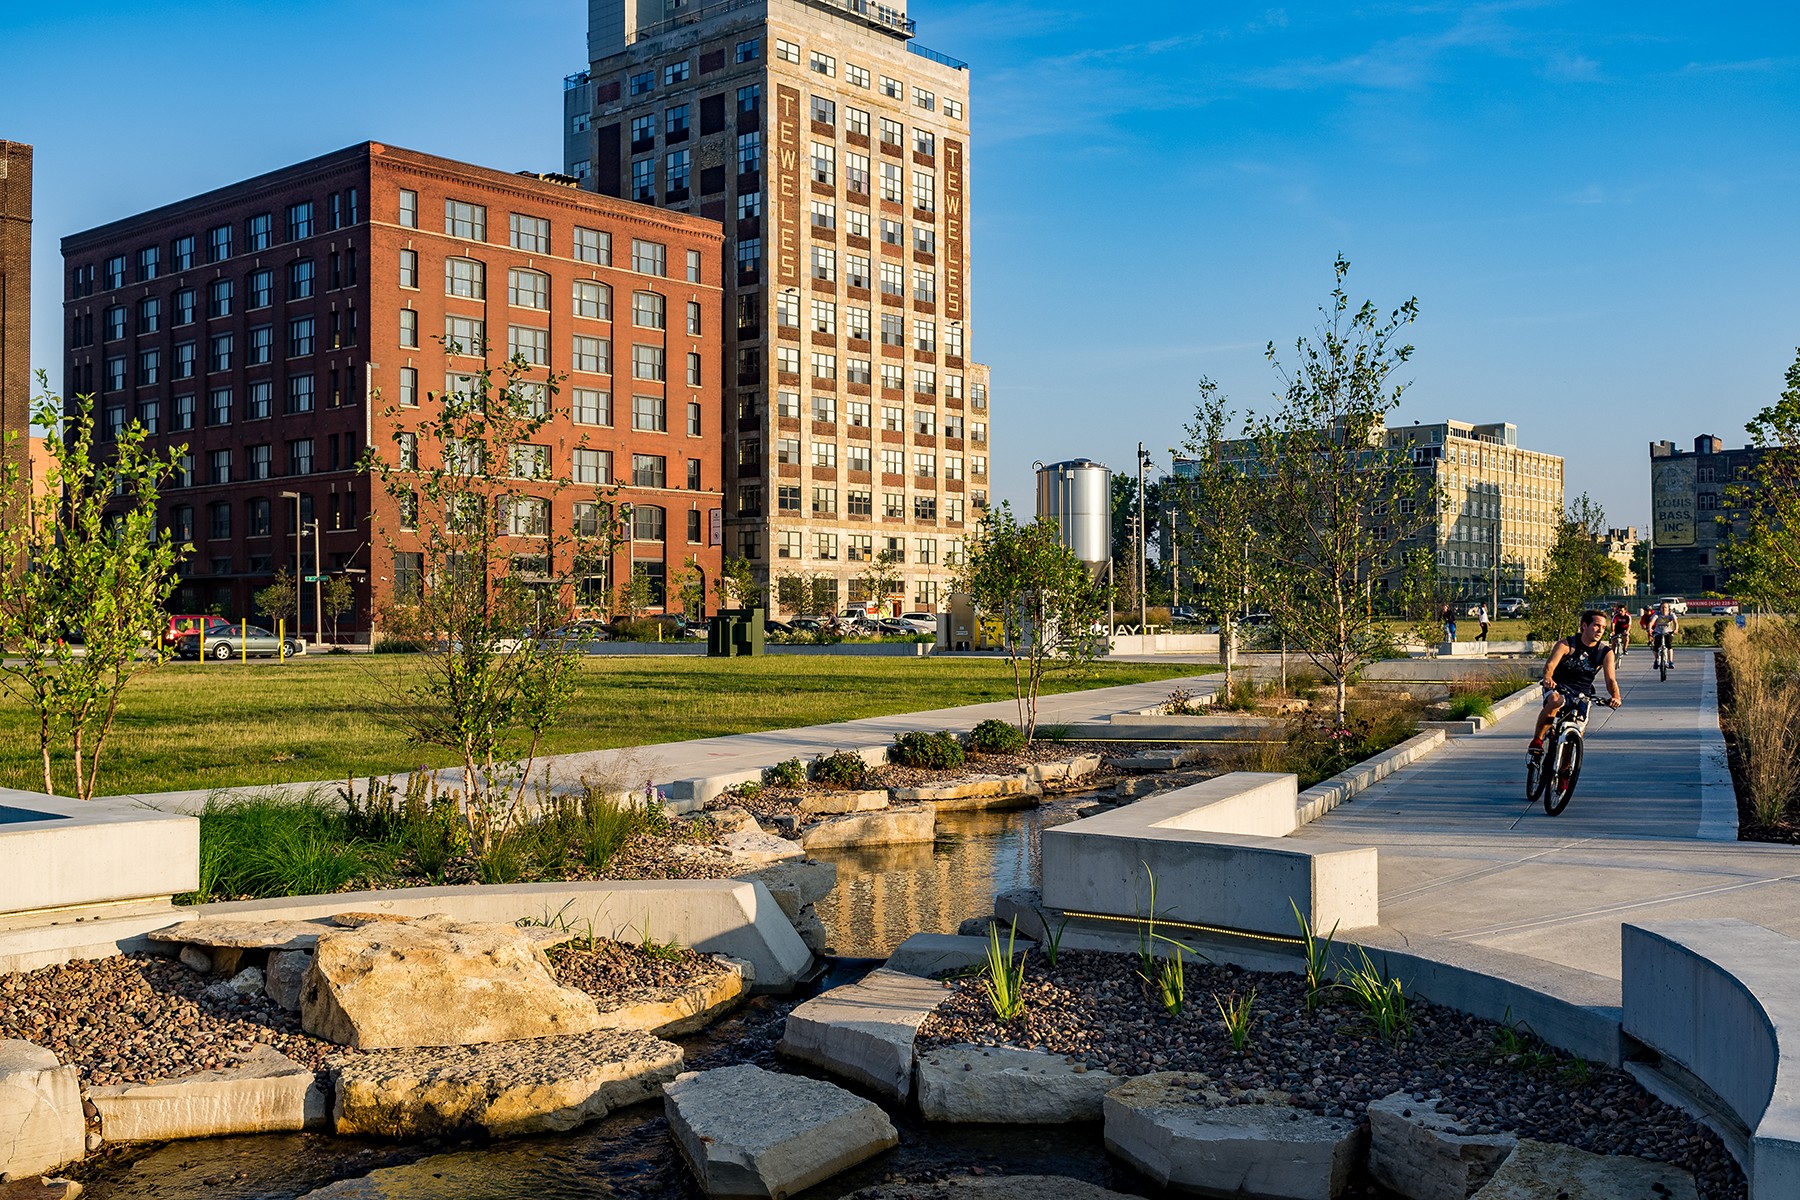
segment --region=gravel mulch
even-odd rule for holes
[[[636,945],[597,938],[591,945],[575,944],[553,947],[546,951],[560,985],[576,988],[609,1003],[631,991],[679,986],[698,978],[718,974],[723,968],[711,957],[689,949],[670,946],[651,951]]]
[[[1321,1114],[1364,1118],[1367,1103],[1398,1091],[1445,1099],[1443,1109],[1483,1131],[1505,1131],[1603,1154],[1626,1154],[1674,1163],[1694,1173],[1704,1200],[1739,1200],[1746,1195],[1744,1177],[1716,1135],[1680,1111],[1654,1098],[1622,1071],[1581,1062],[1526,1037],[1521,1044],[1504,1042],[1501,1027],[1436,1005],[1411,1000],[1412,1030],[1394,1047],[1380,1040],[1344,993],[1333,993],[1315,1013],[1305,1011],[1305,982],[1297,975],[1248,971],[1225,965],[1190,964],[1185,971],[1187,1005],[1181,1016],[1169,1017],[1136,974],[1138,963],[1132,956],[1066,952],[1052,968],[1040,952],[1032,956],[1025,974],[1026,1013],[1010,1025],[995,1021],[974,977],[956,981],[953,993],[919,1031],[920,1050],[966,1042],[1040,1049],[1125,1076],[1164,1070],[1194,1072],[1226,1090],[1275,1089],[1289,1093],[1296,1105]],[[1242,1055],[1231,1051],[1213,996],[1247,995],[1256,990],[1251,1040]]]

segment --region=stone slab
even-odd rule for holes
[[[1474,1200],[1624,1200],[1642,1197],[1660,1200],[1697,1200],[1698,1193],[1691,1174],[1671,1165],[1625,1156],[1599,1156],[1569,1146],[1521,1139],[1517,1150],[1496,1171],[1491,1179],[1474,1195]]]
[[[268,1046],[258,1044],[234,1067],[141,1084],[108,1085],[89,1089],[88,1096],[99,1112],[103,1139],[109,1143],[138,1142],[291,1131],[325,1127],[328,1107],[325,1091],[312,1071]]]
[[[1101,767],[1102,757],[1097,754],[1080,754],[1066,760],[1035,763],[1027,766],[1024,773],[1027,780],[1041,785],[1049,783],[1071,783],[1094,774]]]
[[[21,1039],[0,1039],[0,1181],[15,1180],[46,1173],[82,1158],[85,1152],[85,1127],[78,1075],[74,1067],[61,1065],[53,1052]]]
[[[1144,1076],[1116,1088],[1104,1098],[1104,1135],[1107,1148],[1163,1187],[1182,1192],[1223,1195],[1244,1194],[1272,1200],[1333,1200],[1343,1191],[1363,1149],[1364,1133],[1352,1119],[1321,1117],[1281,1103],[1241,1103],[1225,1107],[1210,1101],[1194,1076],[1167,1072]]]
[[[835,988],[801,1004],[789,1013],[779,1047],[780,1052],[871,1088],[883,1095],[903,1102],[912,1095],[914,1042],[919,1026],[949,995],[943,984],[881,967],[856,983]]]
[[[790,1197],[898,1144],[898,1134],[880,1106],[829,1083],[743,1064],[707,1072],[685,1074],[664,1088],[665,1110],[672,1138],[704,1191],[711,1197]]]
[[[706,1028],[744,1000],[748,990],[745,965],[734,960],[717,960],[717,968],[683,985],[635,989],[618,997],[616,1003],[600,1000],[599,1029],[638,1030],[664,1037],[675,1037]]]
[[[859,791],[820,792],[803,795],[795,804],[801,816],[817,816],[876,811],[887,808],[889,804],[889,793],[884,790],[863,790]]]
[[[1173,770],[1199,761],[1206,754],[1203,747],[1188,747],[1169,751],[1144,751],[1118,760],[1116,764],[1120,770],[1127,772],[1144,772]]]
[[[37,1177],[8,1182],[0,1182],[0,1200],[74,1200],[82,1194],[83,1189],[81,1184],[73,1180],[58,1178]]]
[[[604,1030],[580,1035],[476,1046],[379,1051],[332,1060],[338,1074],[332,1124],[338,1134],[406,1138],[483,1134],[505,1136],[567,1131],[618,1108],[654,1098],[681,1071],[682,1048],[639,1031]]]
[[[386,914],[342,913],[324,919],[259,921],[204,919],[185,922],[148,932],[143,936],[151,942],[201,948],[205,950],[313,951],[321,934],[384,923],[400,923],[414,919]],[[543,946],[558,945],[575,936],[574,930],[549,926],[522,927],[519,933]],[[209,952],[210,969],[217,973],[230,973],[223,964],[234,964],[238,959]]]
[[[1517,1148],[1518,1138],[1511,1134],[1476,1134],[1468,1131],[1454,1117],[1439,1112],[1437,1100],[1419,1099],[1401,1091],[1371,1103],[1367,1108],[1370,1124],[1369,1174],[1379,1183],[1412,1200],[1465,1200],[1491,1177],[1500,1164]]]
[[[1036,783],[1022,773],[1015,775],[979,775],[953,781],[892,789],[892,798],[897,803],[931,802],[936,803],[966,799],[1021,797],[1035,794],[1038,790]]]
[[[830,848],[895,845],[927,843],[935,839],[936,814],[930,806],[888,809],[880,812],[854,814],[834,818],[806,830],[800,842],[806,851]]]
[[[929,1121],[1004,1124],[1059,1124],[1102,1119],[1105,1094],[1126,1079],[1042,1051],[965,1044],[938,1048],[917,1056],[916,1087],[921,1114]]]
[[[747,881],[754,880],[763,883],[781,904],[784,912],[791,919],[801,907],[816,903],[829,895],[836,885],[838,871],[836,863],[820,860],[807,859],[773,864],[739,874],[734,878]],[[795,898],[792,912],[777,892],[783,888]]]
[[[719,843],[736,863],[754,865],[801,859],[806,853],[800,844],[759,830],[744,830],[723,836]]]

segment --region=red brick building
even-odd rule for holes
[[[613,503],[632,506],[631,532],[612,559],[609,584],[637,565],[650,573],[658,598],[691,557],[714,580],[721,557],[720,225],[586,192],[561,177],[506,173],[376,143],[365,143],[65,238],[66,394],[95,394],[104,437],[139,420],[162,446],[185,445],[187,472],[164,494],[167,527],[194,547],[172,607],[253,617],[251,595],[285,565],[299,574],[350,574],[358,599],[340,627],[364,633],[415,554],[395,501],[357,462],[368,448],[397,463],[395,435],[481,364],[475,357],[447,357],[444,343],[487,344],[491,367],[518,353],[530,361],[529,381],[554,382],[550,421],[538,434],[550,476],[576,479],[548,515],[552,528],[567,532],[592,484],[618,486]],[[508,550],[530,557],[529,533]],[[315,626],[309,588],[304,627]]]

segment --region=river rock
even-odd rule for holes
[[[212,969],[212,959],[206,951],[196,946],[190,945],[183,945],[178,955],[179,961],[197,974],[209,974]]]
[[[829,1083],[743,1064],[706,1072],[684,1074],[664,1089],[666,1115],[672,1136],[705,1193],[714,1197],[789,1197],[897,1145],[899,1137],[880,1106]]]
[[[398,924],[382,923],[321,933],[301,994],[302,1027],[311,1035],[358,1049],[459,1045],[517,1040],[589,1032],[599,1026],[595,1001],[583,992],[558,986],[539,942],[514,926],[429,919]]]
[[[1696,1200],[1698,1192],[1691,1174],[1677,1167],[1627,1156],[1595,1155],[1569,1146],[1521,1139],[1517,1149],[1495,1172],[1491,1179],[1475,1194],[1473,1200],[1619,1200],[1624,1197],[1642,1197],[1660,1200]]]
[[[1222,1105],[1220,1095],[1195,1086],[1204,1079],[1180,1073],[1164,1072],[1140,1077],[1116,1088],[1104,1097],[1104,1137],[1107,1148],[1161,1185],[1176,1191],[1225,1195],[1244,1194],[1272,1200],[1333,1200],[1343,1191],[1362,1150],[1363,1133],[1355,1121],[1318,1116],[1282,1103],[1251,1102]]]
[[[905,1101],[912,1091],[914,1041],[920,1025],[949,996],[943,984],[883,968],[871,972],[860,981],[830,990],[794,1008],[787,1018],[779,1052],[862,1084],[896,1100]]]
[[[867,790],[860,791],[824,792],[810,793],[799,798],[795,805],[801,816],[818,816],[875,811],[887,808],[889,803],[887,790]]]
[[[408,1139],[481,1133],[494,1136],[563,1132],[625,1106],[653,1098],[681,1071],[682,1048],[639,1031],[606,1030],[579,1035],[474,1046],[382,1051],[334,1059],[338,1077],[333,1123],[338,1133]]]
[[[85,1152],[85,1127],[78,1075],[74,1067],[60,1064],[53,1052],[21,1039],[0,1039],[0,1181],[15,1180],[45,1173],[82,1158]]]
[[[1486,1181],[1519,1144],[1512,1134],[1474,1134],[1453,1117],[1439,1112],[1437,1100],[1422,1100],[1400,1091],[1368,1105],[1370,1125],[1370,1173],[1376,1181],[1411,1200],[1464,1200]]]
[[[1126,1081],[1120,1077],[1067,1062],[1063,1056],[1033,1050],[966,1044],[937,1048],[918,1057],[916,1083],[921,1114],[929,1121],[1002,1124],[1058,1124],[1101,1119],[1106,1092]]]
[[[203,993],[209,998],[221,1001],[255,995],[264,991],[265,983],[263,971],[256,967],[246,967],[229,978],[209,985]]]
[[[110,1143],[156,1141],[323,1128],[327,1118],[328,1100],[314,1073],[268,1046],[258,1044],[234,1067],[141,1084],[108,1085],[90,1088],[88,1096],[98,1111],[104,1140]]]
[[[736,805],[706,810],[705,816],[710,819],[715,833],[722,836],[744,831],[761,832],[760,827],[755,817],[746,809]]]
[[[804,858],[804,851],[801,845],[770,833],[748,830],[732,833],[720,839],[720,844],[726,851],[733,862],[748,865],[755,865]]]
[[[306,951],[275,951],[270,953],[264,976],[264,990],[273,1001],[288,1012],[300,1011],[302,990],[305,977],[312,963],[313,955]]]
[[[805,831],[801,844],[808,851],[827,848],[881,846],[932,842],[935,838],[936,811],[926,806],[847,815],[828,820]]]

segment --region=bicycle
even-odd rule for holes
[[[1630,634],[1629,627],[1622,632],[1615,627],[1611,640],[1612,650],[1619,661],[1623,661],[1630,643]]]
[[[1673,636],[1668,634],[1652,634],[1652,640],[1654,644],[1655,664],[1661,681],[1666,681],[1668,672],[1672,664]]]
[[[1559,815],[1568,804],[1580,775],[1584,751],[1585,727],[1593,698],[1559,687],[1564,702],[1555,715],[1552,727],[1545,740],[1542,757],[1532,756],[1528,765],[1526,792],[1528,802],[1535,802],[1541,798],[1547,815]]]

